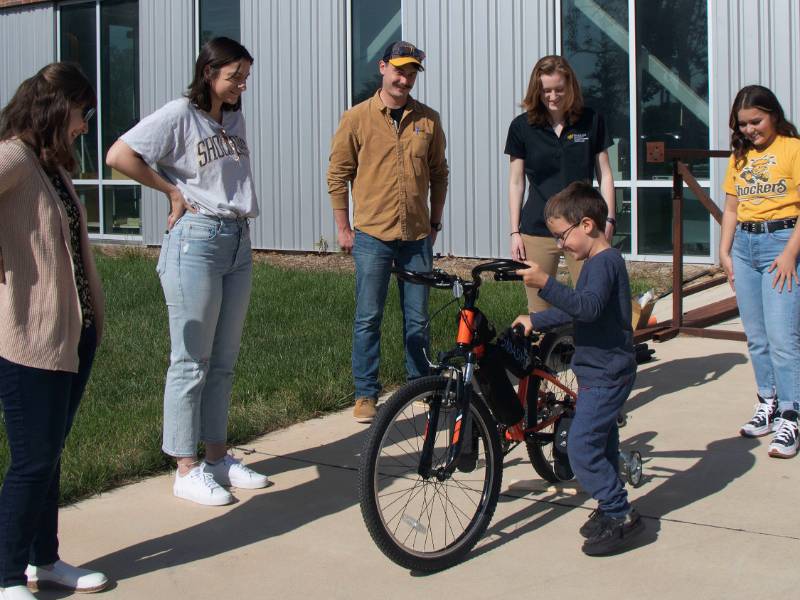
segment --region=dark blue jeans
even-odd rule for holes
[[[96,331],[94,325],[84,330],[79,343],[79,372],[50,371],[22,366],[0,358],[0,400],[3,406],[5,425],[11,456],[11,464],[5,477],[0,495],[0,588],[26,584],[24,571],[28,563],[38,566],[48,565],[58,560],[58,504],[60,477],[60,457],[91,370],[96,347]]]
[[[356,272],[356,310],[353,335],[352,368],[355,384],[355,397],[377,397],[381,389],[378,379],[380,355],[380,330],[392,267],[415,271],[428,272],[432,270],[432,249],[429,238],[413,241],[383,241],[357,230],[352,251]],[[428,286],[398,281],[399,294],[403,317],[403,331],[407,377],[411,379],[427,375],[429,367],[423,352],[428,349],[429,337],[425,324],[428,318]]]
[[[630,511],[625,488],[619,477],[619,433],[616,419],[631,391],[636,375],[632,375],[615,387],[579,387],[575,417],[570,428],[568,440],[568,452],[571,466],[576,477],[583,490],[597,500],[601,511],[612,517],[622,517]]]

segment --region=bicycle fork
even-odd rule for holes
[[[419,463],[418,474],[426,480],[435,476],[440,482],[448,479],[456,469],[461,452],[472,452],[471,415],[472,378],[474,373],[474,361],[468,356],[463,376],[457,369],[451,369],[451,375],[443,395],[432,399],[427,415],[426,426],[423,445]],[[449,398],[455,384],[455,419],[448,428],[448,434],[450,442],[444,466],[433,469],[433,455],[442,401]]]

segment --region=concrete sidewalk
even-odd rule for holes
[[[239,502],[223,508],[200,507],[171,497],[171,476],[155,477],[64,509],[61,514],[62,558],[105,571],[117,584],[102,597],[125,599],[208,598],[408,598],[421,593],[446,595],[451,598],[506,598],[514,595],[592,599],[614,598],[798,598],[800,460],[770,459],[765,451],[770,439],[746,440],[736,432],[751,414],[755,391],[744,343],[683,337],[656,346],[656,360],[642,367],[627,407],[629,422],[621,431],[623,446],[643,452],[646,482],[630,495],[646,519],[647,531],[639,546],[621,555],[592,559],[581,554],[578,529],[595,504],[572,488],[544,488],[529,463],[524,448],[517,448],[507,458],[501,500],[487,535],[462,565],[434,575],[418,576],[389,562],[374,546],[362,521],[356,494],[358,456],[366,431],[345,412],[303,423],[255,441],[244,460],[269,474],[275,485],[260,491],[233,490]],[[42,592],[39,598],[64,598],[68,595]]]

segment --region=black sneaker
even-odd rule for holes
[[[587,555],[594,556],[611,554],[621,549],[629,543],[631,539],[642,533],[644,529],[644,523],[634,508],[624,517],[618,518],[603,516],[600,521],[599,531],[583,543],[582,550]]]
[[[586,522],[581,527],[579,530],[580,535],[586,538],[592,538],[601,528],[604,515],[600,508],[593,510]]]
[[[759,437],[767,434],[774,430],[774,421],[776,414],[777,402],[777,398],[763,398],[757,394],[758,401],[755,406],[755,410],[752,419],[740,428],[740,435],[747,437]]]
[[[785,410],[775,419],[776,431],[773,439],[768,449],[769,456],[780,458],[792,458],[797,454],[800,443],[798,432],[798,412],[791,410]]]

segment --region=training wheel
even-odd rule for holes
[[[625,471],[626,479],[631,486],[635,488],[641,485],[643,477],[642,457],[640,452],[636,451],[632,451],[629,456],[629,460],[627,462]]]

